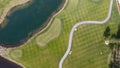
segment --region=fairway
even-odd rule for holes
[[[27,68],[58,68],[59,62],[60,60],[63,56],[68,46],[69,34],[73,26],[77,23],[81,21],[94,20],[100,21],[105,19],[107,16],[108,11],[109,7],[110,0],[75,0],[75,2],[73,2],[70,0],[67,1],[69,2],[63,11],[56,16],[52,22],[52,23],[48,28],[48,30],[46,30],[42,33],[37,36],[38,37],[33,38],[28,42],[25,44],[21,46],[16,48],[10,49],[8,50],[10,51],[7,56],[16,61],[22,64]],[[117,25],[120,24],[119,21],[120,17],[118,13],[116,4],[114,0],[112,15],[112,16],[109,21],[105,24],[97,25],[90,24],[86,25],[82,25],[78,27],[73,36],[72,45],[72,54],[68,56],[63,64],[63,68],[109,68],[108,55],[110,54],[110,50],[109,48],[105,46],[104,41],[105,41],[103,35],[104,31],[108,25],[111,29],[111,32],[114,33],[117,29]],[[52,29],[53,31],[52,24],[56,22],[55,21],[56,19],[60,19],[58,21],[61,26],[56,25],[58,29],[57,29],[51,33],[50,32]],[[16,54],[15,50],[20,50],[22,53],[23,54],[19,56],[21,57],[16,57],[12,56]],[[44,48],[40,47],[41,43],[45,45],[47,45],[48,46]],[[74,10],[68,8],[72,5],[73,5]],[[45,34],[45,36],[48,34],[49,37],[43,37]],[[42,38],[46,38],[45,40],[41,40]],[[76,1],[77,5],[77,6],[74,5]],[[36,42],[41,42],[40,45]],[[51,37],[54,36],[51,34],[54,34],[55,37]],[[68,4],[70,3],[70,2],[74,4]],[[58,31],[57,33],[55,32]]]
[[[76,9],[77,9],[79,1],[80,0],[73,1],[75,0],[69,0],[68,2],[68,6],[69,5],[66,9],[73,11]],[[74,5],[73,6],[73,4],[74,4]]]

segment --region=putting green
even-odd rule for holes
[[[17,58],[15,59],[22,57],[22,50],[13,50],[13,51],[10,55],[12,56],[10,57]]]
[[[48,43],[52,40],[59,36],[61,31],[61,20],[57,18],[56,19],[55,18],[53,22],[46,32],[40,35],[36,38],[36,42],[39,46],[43,46],[42,47],[47,45],[47,43]]]

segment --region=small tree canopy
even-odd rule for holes
[[[103,36],[107,38],[110,36],[110,27],[108,25],[106,29],[104,32]]]
[[[119,24],[117,33],[116,34],[116,38],[119,39],[120,39],[120,24]]]

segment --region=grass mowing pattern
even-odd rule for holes
[[[60,14],[55,17],[58,18],[61,20],[62,24],[62,31],[59,37],[53,40],[49,43],[47,47],[43,48],[39,47],[36,43],[35,38],[33,39],[29,42],[22,46],[11,50],[9,54],[10,57],[18,62],[22,63],[26,68],[58,68],[58,64],[61,58],[64,54],[67,48],[69,36],[70,31],[73,25],[78,22],[86,20],[102,20],[106,18],[108,12],[109,4],[110,0],[100,0],[97,2],[93,2],[93,0],[79,0],[79,2],[77,8],[78,9],[68,9],[66,8],[70,5],[68,4],[67,6]],[[63,68],[108,68],[108,64],[107,59],[110,52],[109,48],[107,48],[104,44],[104,42],[103,33],[107,26],[110,26],[111,30],[114,33],[116,31],[117,27],[117,25],[119,22],[120,17],[117,11],[116,3],[114,2],[113,10],[111,19],[108,23],[101,25],[84,25],[80,26],[74,34],[73,38],[72,51],[73,51],[71,55],[66,59],[64,65],[63,63]],[[11,56],[11,53],[15,51],[13,50],[21,50],[22,52],[22,57],[16,59]],[[102,52],[104,54],[99,54]]]

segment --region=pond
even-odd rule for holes
[[[12,62],[7,60],[0,56],[0,68],[23,68],[21,66],[16,64]]]
[[[34,33],[35,32],[41,28],[43,28],[43,24],[47,23],[46,22],[53,13],[53,12],[57,11],[60,6],[63,2],[62,0],[32,0],[32,2],[28,5],[21,8],[18,8],[17,11],[15,7],[15,11],[8,12],[11,13],[5,17],[7,18],[4,20],[4,24],[5,22],[6,24],[4,27],[0,28],[0,45],[4,46],[5,47],[15,47],[20,45],[18,44],[21,44],[28,40],[28,38],[30,38]]]

